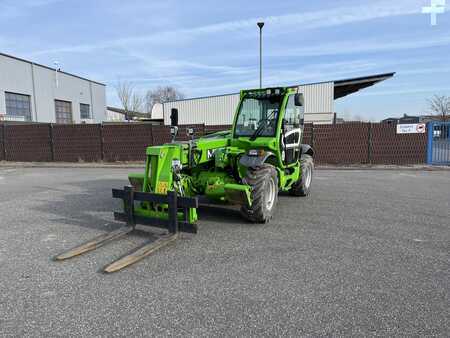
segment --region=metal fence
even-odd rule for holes
[[[54,124],[0,124],[0,160],[13,161],[65,161],[69,162],[86,161],[141,161],[145,159],[145,147],[152,145],[159,145],[170,141],[170,127],[140,123],[125,123],[121,124],[60,125]],[[448,147],[448,124],[434,126],[441,129],[441,134],[434,132],[431,146],[428,138],[428,149],[432,149],[433,153],[427,152],[427,134],[397,134],[395,125],[354,122],[334,125],[319,125],[305,124],[303,142],[312,145],[316,154],[316,163],[341,165],[356,164],[424,164],[431,155],[432,162],[441,161],[444,147]],[[198,124],[180,126],[178,140],[187,140],[186,129],[193,128],[196,136],[231,128],[227,125],[209,126]],[[450,150],[445,154],[450,155]]]
[[[428,132],[427,155],[427,164],[450,165],[450,122],[430,122],[428,125]]]

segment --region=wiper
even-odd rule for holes
[[[252,135],[251,134],[250,140],[253,141],[258,137],[265,128],[267,126],[265,122],[273,118],[274,114],[275,114],[275,110],[274,110],[270,113],[271,114],[260,120],[260,124]]]

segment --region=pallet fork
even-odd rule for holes
[[[114,212],[114,216],[115,220],[126,222],[126,226],[120,228],[111,232],[98,236],[83,244],[56,256],[53,260],[60,261],[65,260],[99,248],[132,232],[138,224],[167,229],[168,233],[153,241],[147,243],[108,265],[103,270],[104,273],[110,273],[118,271],[128,266],[137,262],[161,248],[175,241],[179,236],[179,232],[197,233],[197,226],[188,222],[188,216],[189,208],[198,208],[198,198],[184,197],[177,196],[176,192],[169,191],[166,195],[133,191],[132,186],[125,186],[123,190],[117,189],[112,189],[112,194],[114,198],[122,199],[124,203],[124,212]],[[167,219],[140,216],[135,214],[134,207],[134,201],[151,203],[168,206],[168,215]],[[179,220],[179,209],[182,209],[182,220]]]

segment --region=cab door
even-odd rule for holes
[[[291,94],[288,98],[286,105],[282,123],[281,146],[281,151],[283,163],[288,166],[297,162],[299,158],[301,148],[301,144],[303,129],[303,124],[304,106],[295,106],[295,94]]]

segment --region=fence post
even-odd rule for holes
[[[103,162],[104,158],[104,146],[103,129],[103,125],[101,122],[99,125],[100,147],[101,159]]]
[[[2,125],[2,140],[1,140],[3,144],[3,157],[5,161],[7,160],[6,141],[6,125],[4,122]]]
[[[53,125],[51,122],[49,125],[50,147],[51,155],[51,160],[52,162],[55,161],[54,151],[54,147],[53,130]]]
[[[433,138],[434,126],[434,122],[428,122],[427,127],[427,133],[428,131],[427,138],[427,164],[431,165],[433,161]]]
[[[153,146],[155,144],[154,139],[154,129],[153,131],[154,127],[153,124],[150,124],[149,127],[150,127],[151,135],[151,146]]]
[[[372,164],[372,142],[373,144],[372,135],[372,124],[370,121],[368,124],[368,164]]]
[[[177,204],[177,195],[174,191],[170,191],[167,193],[168,203],[168,215],[169,225],[168,227],[169,233],[173,234],[178,232],[179,231],[178,227]]]

